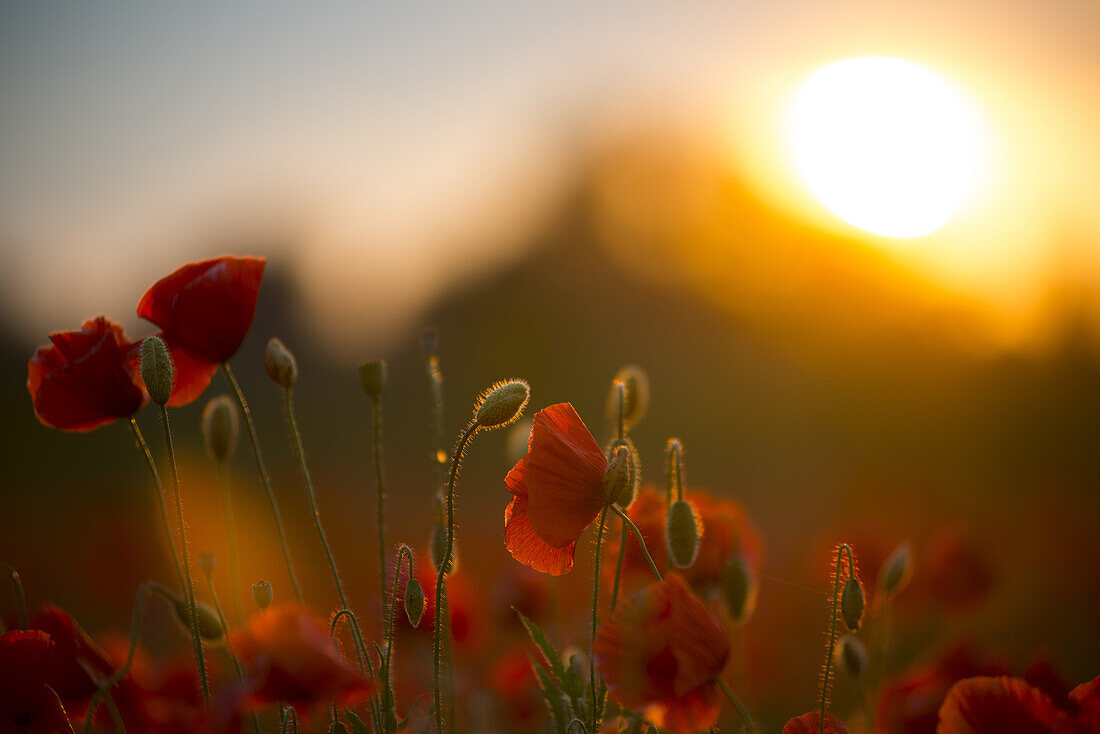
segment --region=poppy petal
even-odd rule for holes
[[[570,571],[573,565],[575,542],[559,547],[549,545],[532,528],[528,514],[527,495],[517,494],[505,509],[505,544],[514,559],[537,571],[553,575],[562,575]]]
[[[782,734],[817,734],[820,730],[820,716],[818,712],[809,712],[789,720],[782,730]],[[849,734],[848,730],[844,724],[832,714],[826,712],[824,730],[825,734]]]
[[[1069,700],[1077,711],[1075,723],[1082,732],[1100,732],[1100,675],[1091,681],[1076,687],[1069,693]]]
[[[0,636],[0,720],[6,719],[18,720],[34,710],[41,704],[41,695],[49,665],[50,652],[55,645],[47,633],[37,630],[12,630]]]
[[[168,349],[173,367],[173,383],[171,395],[167,407],[181,407],[189,404],[201,396],[211,381],[219,366],[218,363],[205,361],[188,352],[166,334],[162,332],[157,335],[164,341]],[[141,342],[133,345],[126,356],[135,368],[137,379],[144,389],[144,383],[140,376],[141,352]]]
[[[675,681],[675,694],[681,696],[708,681],[723,670],[730,654],[730,645],[724,629],[717,617],[689,588],[684,580],[678,573],[666,575],[667,583],[665,587],[670,595],[669,606],[671,613],[670,623],[674,654],[679,664]]]
[[[663,727],[674,734],[688,734],[708,729],[716,724],[721,711],[722,699],[717,683],[710,681],[669,702],[665,711]]]
[[[1047,695],[1018,678],[1001,677],[977,677],[961,680],[952,687],[940,709],[937,734],[1001,734],[1006,731],[1015,734],[1050,734],[1055,722],[1062,714]]]
[[[548,407],[535,415],[525,473],[531,526],[542,539],[552,546],[564,546],[574,542],[599,513],[605,503],[603,492],[603,477],[607,463],[602,450],[570,404],[563,403]]]

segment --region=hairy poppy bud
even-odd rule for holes
[[[869,656],[866,648],[859,639],[851,635],[846,634],[840,638],[834,654],[838,667],[842,667],[852,678],[857,678],[868,669]]]
[[[415,578],[410,578],[406,586],[405,597],[404,601],[406,614],[410,623],[414,628],[418,626],[424,613],[425,605],[425,596],[421,583]]]
[[[145,338],[142,342],[142,348],[141,375],[151,399],[160,406],[167,403],[171,396],[174,375],[172,362],[165,342],[158,335]]]
[[[359,369],[359,374],[362,388],[366,394],[372,398],[379,398],[384,392],[387,382],[387,365],[385,361],[378,360],[362,364]]]
[[[200,553],[197,560],[200,570],[207,578],[211,578],[216,568],[217,561],[215,555],[211,552],[205,551]]]
[[[879,576],[879,588],[886,597],[892,597],[900,593],[907,585],[912,574],[911,547],[909,543],[905,542],[898,546],[891,554],[882,565]]]
[[[636,495],[641,474],[638,452],[629,438],[614,439],[611,445],[610,455],[614,458],[614,452],[621,448],[627,450],[627,465],[629,469],[629,479],[627,485],[614,497],[614,502],[624,509],[630,506]]]
[[[722,575],[721,588],[731,620],[737,623],[746,621],[752,614],[755,608],[757,597],[758,587],[756,579],[749,569],[746,558],[741,554],[736,554],[727,562]]]
[[[296,383],[298,371],[296,360],[290,350],[277,338],[271,338],[267,344],[265,350],[265,368],[268,375],[275,384],[286,389],[293,389]]]
[[[841,599],[841,614],[847,628],[851,631],[856,631],[860,628],[865,604],[862,586],[857,578],[851,576],[845,581]]]
[[[694,562],[698,552],[700,533],[700,524],[697,518],[693,507],[685,500],[677,500],[669,507],[666,531],[666,537],[670,558],[675,565],[681,567],[690,567]]]
[[[603,495],[606,503],[618,503],[625,494],[632,494],[633,482],[632,458],[630,449],[624,445],[619,445],[614,448],[603,476]]]
[[[207,451],[211,459],[219,465],[226,463],[234,452],[239,436],[239,414],[237,405],[228,395],[219,395],[208,402],[204,409],[202,419],[202,430]]]
[[[613,426],[617,426],[619,417],[619,395],[616,383],[622,383],[624,390],[623,418],[625,431],[630,431],[638,424],[647,411],[650,398],[650,389],[648,376],[642,368],[636,365],[628,365],[619,369],[613,379],[612,386],[607,396],[606,409],[609,421]]]
[[[261,610],[268,608],[273,600],[273,589],[271,584],[264,580],[260,580],[252,585],[252,589],[254,600]]]
[[[202,602],[196,602],[196,614],[200,637],[208,641],[216,641],[222,638],[224,630],[217,612],[210,606]],[[187,630],[191,630],[190,615],[190,606],[186,598],[177,598],[173,604],[177,619]]]
[[[499,382],[484,392],[480,398],[476,407],[475,420],[479,427],[489,429],[508,425],[519,418],[530,397],[530,387],[525,381],[517,379]]]

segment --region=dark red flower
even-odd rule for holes
[[[527,453],[506,476],[505,485],[514,497],[505,510],[505,545],[515,559],[540,572],[561,576],[572,568],[576,540],[608,503],[603,482],[608,462],[603,452],[570,403],[560,403],[539,411],[534,417]]]
[[[1073,722],[1076,734],[1100,734],[1100,675],[1089,682],[1079,685],[1069,693],[1069,701],[1074,714]]]
[[[783,727],[782,734],[819,734],[821,729],[820,724],[820,712],[809,712],[789,720]],[[824,730],[826,734],[850,734],[843,722],[830,713],[826,713]]]
[[[177,378],[169,405],[182,405],[196,398],[205,389],[218,365],[232,357],[240,349],[254,318],[258,294],[266,262],[263,258],[251,257],[240,258],[227,255],[199,262],[186,264],[153,285],[139,301],[136,314],[160,327],[178,373],[184,373],[186,380]]]
[[[134,345],[128,341],[121,326],[101,316],[84,322],[80,331],[55,332],[50,335],[51,345],[40,347],[29,361],[27,384],[37,418],[45,425],[69,431],[87,431],[118,419],[129,417],[142,406],[145,396],[140,379],[128,354]]]
[[[289,603],[273,606],[251,618],[246,628],[230,632],[230,644],[256,683],[249,695],[250,702],[257,705],[269,702],[280,701],[306,709],[315,704],[326,704],[334,700],[347,704],[366,698],[373,692],[373,683],[342,658],[336,642],[330,637],[328,625],[300,605]]]
[[[104,652],[68,613],[57,607],[47,604],[42,613],[31,619],[28,628],[48,633],[53,643],[50,653],[50,664],[47,680],[73,716],[81,716],[86,705],[98,686],[89,671],[99,680],[104,680],[114,673],[115,669]]]
[[[4,734],[72,734],[73,730],[59,697],[46,683],[54,643],[48,634],[38,630],[15,630],[0,636],[0,731]]]
[[[1023,679],[1001,676],[968,678],[957,683],[950,690],[939,712],[938,734],[1049,734],[1069,715],[1058,709],[1047,695],[1026,683]]]
[[[721,707],[720,693],[715,678],[723,669],[730,654],[730,644],[721,621],[690,589],[681,576],[670,572],[662,582],[649,586],[622,603],[600,626],[593,650],[598,670],[606,680],[611,697],[628,709],[646,709],[647,717],[676,734],[682,734],[708,728],[716,723]]]

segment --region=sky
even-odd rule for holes
[[[443,290],[522,256],[523,233],[537,223],[586,142],[656,119],[690,131],[725,153],[777,206],[829,228],[844,228],[792,182],[777,133],[785,101],[804,76],[831,60],[881,53],[925,63],[970,92],[987,117],[996,160],[986,188],[945,232],[919,243],[879,242],[904,263],[1016,310],[1033,297],[1036,277],[1066,255],[1057,243],[1069,231],[1092,247],[1100,237],[1095,191],[1100,184],[1100,52],[1095,41],[1100,9],[1096,2],[787,2],[326,3],[6,3],[0,6],[0,317],[7,328],[32,345],[48,330],[70,328],[102,310],[134,327],[133,304],[147,285],[185,260],[218,253],[232,236],[297,244],[265,252],[294,273],[311,315],[328,320],[351,311],[376,315],[359,325],[363,338],[383,339],[406,327]]]

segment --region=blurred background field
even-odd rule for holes
[[[746,700],[770,723],[814,707],[824,616],[824,591],[828,547],[852,541],[869,575],[898,541],[912,540],[916,563],[913,594],[900,598],[894,670],[934,658],[943,645],[961,641],[1017,670],[1045,658],[1073,685],[1100,673],[1100,213],[1099,7],[1093,3],[867,3],[836,4],[583,3],[286,7],[262,4],[2,6],[0,29],[0,560],[20,569],[33,601],[58,602],[94,632],[124,629],[138,584],[171,575],[145,473],[123,425],[71,436],[38,424],[25,389],[26,360],[47,335],[102,312],[126,325],[131,338],[153,332],[133,312],[147,285],[185,261],[228,252],[269,258],[255,325],[234,366],[253,405],[298,564],[309,569],[306,592],[320,610],[334,603],[275,389],[263,374],[262,346],[278,335],[299,358],[298,413],[333,545],[357,605],[376,607],[370,408],[354,369],[364,360],[387,359],[391,385],[384,402],[390,538],[426,548],[436,487],[427,382],[418,344],[421,327],[439,327],[447,437],[458,434],[479,391],[497,379],[522,376],[532,384],[532,408],[571,400],[599,440],[610,432],[602,407],[610,379],[622,364],[640,364],[652,379],[652,409],[635,432],[646,482],[660,485],[664,440],[675,435],[685,441],[688,485],[740,500],[765,540],[758,612],[740,633],[736,680]],[[805,77],[829,61],[882,54],[923,64],[964,90],[979,113],[990,158],[979,183],[941,228],[914,239],[872,235],[842,221],[814,198],[791,161],[783,132],[789,100]],[[479,437],[465,463],[458,502],[459,542],[475,631],[462,665],[488,673],[510,637],[493,631],[523,573],[503,548],[504,475],[511,466],[506,435]],[[193,549],[225,553],[219,487],[200,445],[201,401],[174,414]],[[247,579],[266,578],[290,596],[250,457],[241,449],[232,465]],[[554,633],[582,644],[587,589],[591,561],[585,544],[552,619]],[[138,416],[154,447],[161,446],[153,413]],[[186,646],[165,633],[161,650]]]

